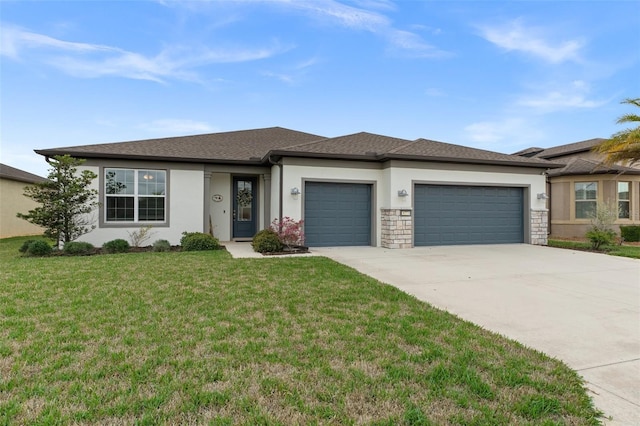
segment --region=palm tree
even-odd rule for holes
[[[616,133],[610,138],[592,148],[596,152],[605,154],[605,163],[610,164],[620,162],[630,164],[640,161],[640,125],[634,128],[629,128]],[[625,114],[618,118],[617,124],[630,123],[640,123],[640,115],[636,114]],[[640,98],[633,99],[629,98],[620,103],[634,105],[640,108]]]

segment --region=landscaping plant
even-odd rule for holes
[[[215,250],[220,248],[220,245],[218,239],[207,233],[195,232],[183,232],[183,236],[180,242],[183,251],[196,251]]]
[[[277,233],[272,229],[266,229],[260,231],[254,236],[251,244],[254,250],[259,253],[274,253],[281,252],[283,248],[283,245]]]
[[[617,204],[609,203],[601,203],[599,202],[596,207],[595,211],[590,214],[591,226],[586,233],[586,237],[590,240],[591,244],[593,250],[598,250],[602,247],[614,243],[617,234],[613,229],[613,225],[619,214],[619,210]]]
[[[274,219],[271,225],[271,228],[278,236],[283,245],[290,249],[296,246],[300,246],[304,245],[305,239],[303,228],[303,220],[296,221],[290,217],[286,216],[281,219]]]
[[[110,254],[117,253],[125,253],[129,251],[130,247],[129,243],[123,239],[114,239],[103,244],[102,248],[105,252]]]
[[[64,155],[65,156],[55,156],[48,161],[51,166],[48,176],[48,180],[25,187],[23,194],[40,205],[26,213],[17,213],[18,217],[45,228],[44,236],[54,240],[58,245],[72,241],[94,229],[93,221],[90,214],[98,207],[96,200],[98,192],[94,189],[90,189],[90,185],[97,175],[91,171],[85,170],[78,174],[77,167],[83,164],[83,160]]]

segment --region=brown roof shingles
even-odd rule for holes
[[[576,157],[569,160],[565,167],[557,169],[551,170],[547,173],[549,177],[572,175],[607,174],[625,174],[640,175],[640,169],[636,169],[618,165],[606,165],[598,161]]]
[[[240,163],[263,164],[269,161],[269,156],[285,156],[351,159],[370,161],[384,161],[391,159],[471,163],[482,164],[500,164],[518,166],[544,168],[563,167],[561,165],[537,158],[528,158],[422,139],[414,141],[363,132],[334,138],[328,138],[278,127],[180,137],[36,150],[39,154],[47,156],[66,154],[78,157],[146,159],[216,163]]]
[[[595,146],[605,140],[604,139],[598,138],[587,140],[543,149],[541,151],[534,155],[534,157],[548,159],[572,154],[581,152],[590,151]],[[523,155],[521,150],[520,152],[513,155]]]
[[[0,164],[0,178],[23,182],[32,184],[46,181],[47,179],[31,173],[9,166],[4,164]]]

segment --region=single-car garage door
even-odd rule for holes
[[[366,246],[371,244],[371,185],[365,184],[318,182],[306,182],[304,196],[304,225],[306,240],[306,245],[318,247],[325,246]]]
[[[415,246],[517,243],[524,243],[523,212],[523,188],[474,186],[433,185],[415,185],[414,194],[414,233]]]

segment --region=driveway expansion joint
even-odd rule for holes
[[[616,362],[599,365],[595,366],[587,367],[579,369],[576,369],[577,372],[580,372],[605,367],[622,364],[640,361],[640,358],[635,358],[633,359]]]

